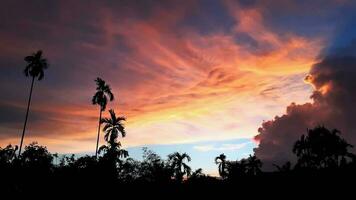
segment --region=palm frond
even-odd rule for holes
[[[24,59],[25,61],[29,63],[33,61],[34,59],[34,57],[32,56],[26,56]]]
[[[98,150],[99,155],[102,151],[108,152],[106,151],[110,148],[108,146],[104,145],[102,145]]]
[[[34,77],[38,77],[38,80],[42,80],[44,77],[44,70],[48,68],[49,65],[46,59],[44,58],[42,58],[42,51],[40,50],[35,53],[34,52],[31,56],[27,56],[23,59],[29,64],[25,67],[24,73],[26,77],[30,76]]]
[[[39,81],[43,79],[44,77],[44,72],[45,71],[42,70],[38,71],[39,76],[38,74],[38,79]]]
[[[109,111],[111,119],[114,121],[116,121],[116,115],[114,110],[112,109],[109,110]]]
[[[191,158],[187,153],[183,153],[182,155],[182,159],[187,158],[188,162],[192,161],[191,160]]]

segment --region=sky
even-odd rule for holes
[[[99,111],[98,106],[91,105],[91,98],[95,92],[94,78],[101,77],[110,85],[115,96],[115,101],[109,103],[107,107],[126,117],[125,125],[128,136],[119,140],[133,157],[139,159],[142,155],[141,147],[148,147],[163,156],[175,151],[186,152],[191,155],[193,168],[202,167],[206,173],[217,174],[217,167],[214,163],[214,157],[224,152],[230,160],[240,159],[254,153],[267,162],[278,160],[283,161],[291,158],[288,147],[308,128],[317,124],[324,124],[347,131],[356,130],[349,119],[350,115],[341,115],[342,122],[336,120],[332,114],[337,110],[347,111],[355,109],[352,103],[354,95],[352,81],[356,73],[353,60],[341,59],[347,63],[336,62],[337,58],[348,56],[353,58],[355,27],[354,17],[355,2],[344,0],[221,0],[188,0],[183,2],[178,0],[62,1],[34,1],[4,0],[0,9],[0,91],[2,95],[0,102],[0,146],[19,143],[30,85],[30,81],[22,72],[26,64],[22,58],[40,49],[51,64],[43,80],[35,83],[30,115],[24,144],[36,141],[47,146],[50,152],[88,154],[95,152],[97,124]],[[351,141],[356,141],[355,137],[346,135]],[[340,103],[342,98],[350,101]],[[320,113],[328,109],[329,113]],[[294,113],[300,113],[296,118]]]

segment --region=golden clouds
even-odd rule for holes
[[[252,138],[257,132],[257,128],[261,121],[282,112],[292,97],[295,101],[308,101],[309,90],[302,87],[302,78],[295,80],[289,80],[285,77],[298,77],[309,70],[322,47],[322,38],[306,38],[287,32],[283,36],[276,33],[264,24],[263,17],[259,9],[253,8],[241,8],[229,1],[226,5],[231,15],[235,19],[235,23],[230,32],[216,32],[212,34],[202,34],[189,29],[183,29],[178,31],[167,28],[176,23],[185,15],[174,13],[179,17],[156,17],[169,15],[168,13],[158,14],[148,19],[136,21],[127,21],[123,20],[118,23],[113,19],[107,18],[105,25],[110,32],[109,37],[120,36],[129,50],[121,61],[120,66],[142,75],[143,79],[135,81],[129,89],[120,87],[120,80],[114,81],[113,88],[120,88],[120,96],[124,97],[123,106],[117,105],[128,118],[127,129],[129,134],[123,143],[127,146],[149,144],[175,143],[238,138]],[[238,39],[241,33],[246,35],[257,44],[254,48],[248,47]],[[287,84],[287,88],[294,88],[293,91],[281,88],[269,90],[268,95],[259,96],[265,91],[281,83],[281,77],[286,78],[281,84]],[[283,97],[278,96],[281,91],[285,92]]]
[[[41,140],[51,142],[51,148],[65,150],[65,146],[76,146],[76,151],[86,151],[95,148],[91,143],[95,141],[95,129],[97,118],[97,108],[88,104],[93,86],[82,79],[91,79],[98,75],[103,76],[112,87],[118,100],[109,106],[128,117],[127,126],[128,134],[123,143],[127,146],[151,144],[173,143],[240,138],[252,138],[257,132],[257,128],[261,121],[281,112],[291,99],[298,102],[307,101],[310,90],[305,88],[301,78],[310,68],[323,45],[323,37],[306,38],[288,31],[282,35],[274,30],[265,23],[263,13],[258,7],[242,7],[230,1],[226,1],[224,11],[233,21],[229,28],[210,31],[197,31],[198,27],[185,25],[188,13],[193,11],[194,3],[170,10],[156,6],[151,13],[144,13],[138,17],[126,17],[116,13],[111,9],[100,9],[99,16],[93,15],[97,21],[89,23],[100,29],[97,36],[89,30],[82,34],[89,38],[74,42],[76,59],[80,59],[80,69],[85,71],[76,76],[87,86],[66,88],[65,92],[55,91],[56,95],[74,98],[59,105],[46,103],[33,109],[47,114],[47,120],[35,125],[32,132],[40,131]],[[58,140],[52,143],[52,135]],[[65,61],[66,56],[57,56]],[[46,136],[46,131],[51,132],[51,136]],[[62,35],[67,37],[72,31]],[[69,62],[69,67],[77,68]],[[54,67],[60,64],[53,62]],[[92,41],[93,37],[99,41]],[[63,62],[59,58],[56,62]],[[40,137],[32,137],[36,140]]]

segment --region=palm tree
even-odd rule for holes
[[[101,153],[103,150],[107,156],[109,158],[113,160],[120,158],[125,158],[129,156],[128,151],[121,149],[121,144],[120,142],[116,142],[116,143],[109,144],[107,145],[103,145],[99,148],[98,152]],[[113,158],[115,159],[112,159]]]
[[[226,156],[224,154],[220,154],[219,156],[215,158],[215,163],[218,164],[219,174],[222,178],[225,178],[226,176]]]
[[[24,70],[24,73],[26,77],[32,77],[32,79],[28,101],[26,115],[20,144],[19,151],[18,155],[20,156],[24,139],[26,128],[29,112],[32,94],[33,89],[35,80],[37,78],[38,82],[44,78],[44,70],[48,68],[50,66],[49,65],[46,59],[42,57],[42,52],[43,51],[39,50],[35,53],[34,52],[31,56],[27,56],[23,59],[27,62],[27,65]]]
[[[191,159],[189,155],[185,153],[181,154],[178,152],[176,152],[169,155],[168,156],[168,160],[174,173],[174,174],[176,181],[180,182],[183,180],[183,176],[185,175],[190,176],[191,172],[191,168],[185,163],[184,164],[184,160],[186,160],[190,163]]]
[[[101,124],[103,123],[105,124],[103,129],[104,133],[105,133],[104,138],[108,145],[104,145],[100,147],[99,152],[104,151],[113,155],[115,155],[115,157],[127,157],[128,155],[127,151],[122,149],[120,149],[121,145],[121,143],[117,141],[120,133],[122,137],[125,137],[126,135],[125,129],[123,123],[126,120],[125,117],[117,117],[113,109],[108,110],[110,114],[110,118],[105,118],[101,120]]]
[[[105,118],[101,120],[101,123],[104,123],[105,125],[103,129],[103,130],[105,133],[104,138],[108,143],[112,143],[116,142],[116,141],[119,136],[120,133],[122,137],[125,137],[126,135],[125,129],[123,123],[126,119],[125,117],[117,117],[113,109],[108,110],[110,114],[110,118]]]
[[[110,87],[105,81],[98,77],[95,81],[97,86],[96,91],[92,99],[92,104],[94,105],[98,104],[100,107],[98,130],[96,148],[96,158],[98,153],[98,149],[100,134],[100,130],[101,122],[102,112],[105,111],[108,100],[112,101],[114,100],[114,96],[112,92]]]

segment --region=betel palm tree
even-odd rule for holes
[[[185,153],[181,154],[178,152],[176,152],[169,155],[168,156],[168,160],[173,171],[176,181],[181,182],[182,182],[184,174],[185,175],[190,176],[191,172],[191,168],[183,161],[186,160],[190,163],[191,159],[189,155]]]
[[[221,154],[215,158],[215,163],[218,164],[219,175],[223,178],[227,177],[226,176],[226,156],[223,154]]]
[[[114,96],[112,92],[110,87],[105,81],[98,77],[95,81],[97,86],[96,91],[92,99],[92,104],[95,105],[99,105],[99,119],[98,130],[96,147],[95,156],[97,157],[98,152],[98,148],[100,135],[100,130],[101,124],[102,112],[105,111],[108,100],[112,101],[114,100]]]
[[[101,120],[101,123],[104,123],[105,125],[103,129],[103,130],[105,133],[104,138],[108,143],[112,143],[116,141],[119,136],[120,133],[122,137],[125,137],[126,136],[126,132],[123,123],[126,119],[125,117],[117,117],[113,109],[108,110],[110,114],[110,118],[105,118]]]
[[[19,150],[18,155],[20,156],[24,139],[26,128],[29,112],[32,95],[35,79],[37,78],[38,82],[44,78],[44,70],[48,68],[50,66],[49,65],[46,59],[42,57],[42,52],[43,51],[39,50],[36,52],[29,56],[27,56],[23,59],[27,62],[27,65],[24,70],[24,73],[26,77],[31,77],[32,79],[30,90],[29,98],[28,99],[26,115],[21,138]]]
[[[105,134],[104,137],[105,141],[109,144],[107,146],[105,145],[101,146],[99,150],[99,154],[101,151],[105,151],[111,155],[109,156],[120,157],[127,157],[128,155],[127,151],[122,149],[120,149],[121,145],[121,143],[117,141],[118,138],[121,133],[122,138],[126,136],[125,127],[124,129],[123,121],[127,120],[124,118],[126,117],[117,117],[114,111],[115,110],[110,109],[109,111],[110,115],[110,118],[105,118],[100,121],[105,124],[103,130]]]

